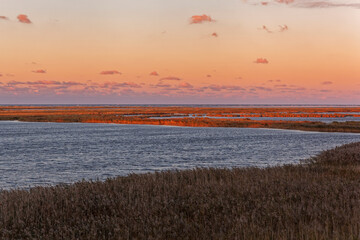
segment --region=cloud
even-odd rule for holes
[[[269,63],[267,59],[265,58],[259,58],[255,60],[254,63],[259,64],[268,64]]]
[[[215,22],[215,20],[214,20],[209,16],[204,14],[202,15],[196,15],[192,16],[190,20],[190,24],[197,24],[205,22]]]
[[[0,72],[0,77],[2,77],[3,76]]]
[[[43,74],[47,72],[45,71],[47,70],[40,69],[32,71],[34,73],[39,73]]]
[[[260,5],[266,6],[273,2],[281,4],[291,5],[292,7],[305,8],[327,8],[346,7],[360,9],[360,4],[358,0],[342,0],[338,1],[330,0],[317,0],[319,1],[313,0],[284,0],[262,1],[256,0],[252,1],[244,0],[243,1],[253,5]]]
[[[116,70],[104,70],[106,71],[101,71],[100,74],[103,75],[112,75],[117,74],[121,75],[121,72],[120,72]]]
[[[350,7],[360,9],[360,3],[356,2],[350,3],[337,3],[329,1],[306,1],[302,2],[298,2],[294,5],[297,7],[306,8],[325,8],[342,7]]]
[[[270,88],[260,86],[256,86],[252,88],[255,89],[264,91],[268,91],[269,92],[273,90]]]
[[[165,88],[169,88],[172,86],[170,84],[158,83],[155,85],[150,85],[153,87]]]
[[[218,34],[215,32],[210,35],[213,37],[218,37]]]
[[[170,77],[165,77],[158,80],[161,81],[165,81],[169,80],[180,81],[181,79],[177,77],[169,76]]]
[[[325,85],[330,85],[334,83],[331,81],[325,81],[320,84]]]
[[[29,84],[32,85],[30,84],[38,85],[36,84],[45,85],[61,85],[62,83],[58,81],[44,80],[40,80],[42,81],[27,82],[24,84]]]
[[[220,91],[224,90],[233,91],[244,91],[245,89],[239,86],[229,85],[220,85],[212,84],[206,87],[203,88],[205,89],[209,89],[213,91]]]
[[[32,23],[28,17],[28,16],[24,14],[21,14],[17,16],[17,18],[19,21],[19,22],[27,24],[31,24]]]
[[[269,33],[274,33],[275,31],[276,30],[271,30],[265,25],[263,25],[261,29],[260,27],[260,30],[263,30]],[[286,25],[279,25],[279,29],[278,32],[284,32],[288,30],[288,26]]]
[[[206,77],[211,78],[213,76],[209,74],[207,75],[206,76]]]
[[[150,76],[159,76],[158,72],[154,71],[150,73]]]
[[[124,82],[120,83],[116,82],[105,82],[107,83],[100,84],[99,87],[104,88],[116,89],[121,88],[141,88],[141,86],[135,83],[131,82]]]
[[[287,4],[292,3],[295,1],[293,0],[275,0],[276,2],[281,3]]]
[[[0,16],[0,19],[4,20],[8,20],[8,17],[4,16]]]
[[[263,25],[261,29],[264,30],[269,33],[274,33],[270,30],[269,30],[267,26]]]
[[[275,79],[277,80],[268,80],[268,82],[281,82],[281,80],[279,79]]]
[[[190,89],[188,88],[192,88],[194,87],[190,84],[186,82],[182,82],[184,83],[181,83],[177,86],[180,88],[185,88]]]
[[[278,31],[283,32],[288,30],[288,26],[286,25],[279,25],[280,30]]]

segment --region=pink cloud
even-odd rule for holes
[[[112,75],[117,74],[121,75],[121,72],[120,72],[116,70],[104,70],[106,71],[101,71],[100,74],[103,75]]]
[[[99,87],[104,88],[116,89],[121,88],[127,87],[130,88],[141,88],[141,86],[135,83],[131,82],[124,82],[120,83],[116,82],[105,82],[107,83],[100,84]]]
[[[172,80],[176,81],[180,81],[181,79],[177,77],[169,76],[170,77],[165,77],[160,79],[160,81]]]
[[[281,80],[279,79],[275,79],[277,80],[268,80],[268,82],[281,82]]]
[[[34,73],[40,73],[42,74],[46,73],[46,70],[40,69],[38,70],[31,71]]]
[[[211,34],[211,36],[216,37],[218,37],[218,34],[215,32]]]
[[[325,81],[320,84],[325,85],[330,85],[334,83],[331,81]]]
[[[283,3],[287,4],[292,3],[295,1],[293,0],[274,0],[279,3]]]
[[[268,29],[268,27],[264,25],[263,25],[261,29],[264,30],[269,33],[272,33],[272,31]]]
[[[219,85],[214,84],[210,85],[206,87],[203,88],[205,89],[209,89],[213,91],[219,91],[223,90],[234,91],[240,91],[238,90],[242,91],[245,90],[245,89],[239,86],[229,85]]]
[[[19,21],[19,22],[27,24],[31,24],[32,23],[28,17],[27,15],[21,14],[17,16],[17,18]]]
[[[211,78],[213,76],[209,74],[207,75],[206,76],[206,77]]]
[[[261,64],[268,64],[269,63],[267,59],[265,58],[259,58],[255,60],[254,63]]]
[[[4,20],[8,20],[8,17],[4,16],[0,16],[0,19]]]
[[[166,88],[170,88],[172,86],[170,84],[156,83],[158,84],[154,85],[154,87]]]
[[[311,1],[313,2],[307,1],[309,2],[300,2],[295,4],[296,7],[311,8],[323,8],[342,7],[350,7],[360,9],[360,3],[355,2],[351,3],[336,3],[329,1]]]
[[[190,22],[192,24],[196,24],[206,22],[215,22],[215,20],[214,20],[209,16],[204,14],[202,15],[195,15],[191,17]]]
[[[268,5],[268,2],[261,2],[261,5],[265,6]]]
[[[150,76],[159,76],[158,72],[154,71],[150,73]]]
[[[0,78],[1,77],[4,75],[0,74]]]
[[[188,88],[192,88],[194,87],[190,84],[186,82],[182,82],[184,83],[180,83],[178,87],[181,88],[185,88],[190,89]]]
[[[26,84],[30,84],[30,85],[32,84],[37,85],[35,84],[48,85],[60,85],[61,83],[62,82],[47,80],[43,80],[39,81],[31,82],[26,82]]]
[[[279,25],[280,30],[278,31],[283,32],[288,30],[288,26],[286,25]]]

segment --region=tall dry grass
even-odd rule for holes
[[[262,169],[254,168],[236,169],[199,169],[127,176],[100,182],[81,182],[66,186],[38,187],[27,191],[17,190],[0,192],[0,239],[250,239],[360,239],[360,173],[357,168],[360,161],[360,143],[353,143],[324,152],[300,165],[277,167]],[[345,164],[346,168],[338,167]]]

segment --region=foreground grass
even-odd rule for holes
[[[360,143],[352,143],[324,152],[300,165],[268,168],[264,169],[252,168],[238,169],[200,169],[129,176],[110,179],[105,182],[82,182],[67,186],[43,187],[34,188],[29,191],[14,190],[0,192],[0,239],[360,239],[360,173],[358,168],[360,161]]]

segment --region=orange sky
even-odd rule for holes
[[[360,0],[272,0],[268,1],[244,0],[137,0],[103,0],[0,0],[0,103],[151,103],[297,103],[360,104],[360,14]]]

